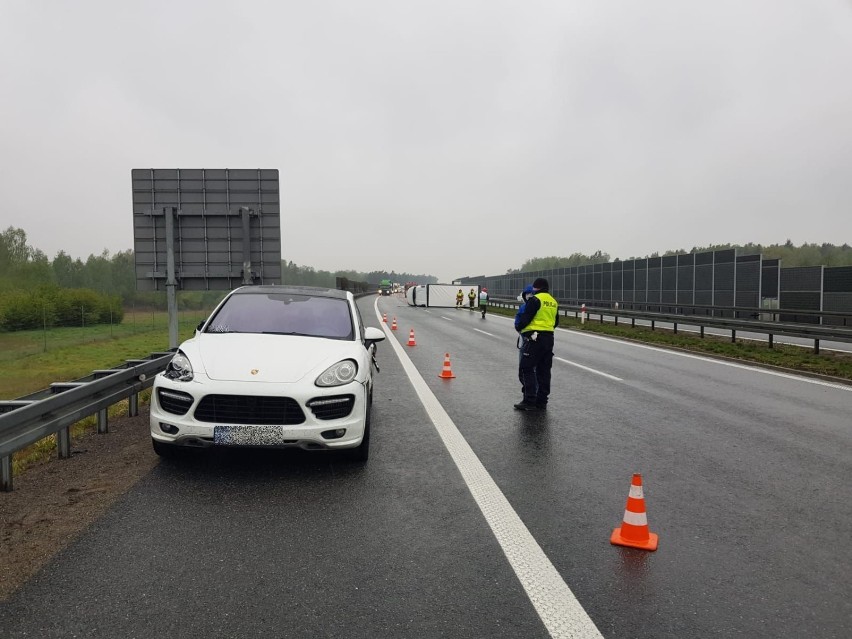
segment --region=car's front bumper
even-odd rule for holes
[[[265,394],[257,382],[235,383],[228,384],[227,389],[205,386],[203,392],[200,384],[175,382],[159,376],[152,392],[150,414],[150,432],[153,439],[162,443],[193,447],[221,446],[279,448],[296,447],[310,450],[351,448],[360,445],[364,437],[367,394],[364,384],[355,382],[340,387],[328,388],[289,389],[269,384]],[[280,396],[293,398],[304,414],[304,422],[297,424],[241,424],[236,421],[200,421],[194,417],[195,411],[203,397],[212,393],[245,396]],[[331,419],[319,419],[307,405],[310,400],[325,397],[339,396],[343,394],[355,396],[348,416]],[[190,394],[194,400],[184,414],[178,415],[163,408],[158,393],[160,389]],[[339,437],[337,431],[343,430]]]

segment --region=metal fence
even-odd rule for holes
[[[693,305],[729,308],[776,309],[800,311],[852,313],[852,267],[829,267],[823,266],[782,268],[779,259],[768,259],[759,254],[738,255],[735,249],[621,261],[591,265],[482,277],[463,277],[455,280],[464,286],[473,285],[486,286],[491,295],[497,297],[514,297],[537,277],[548,278],[551,293],[562,302],[570,304],[586,303],[597,306],[626,306],[642,311],[656,310],[663,306],[684,306]],[[839,321],[826,315],[821,323],[829,324]],[[790,316],[781,316],[781,321],[797,321]],[[809,321],[820,322],[820,317]]]

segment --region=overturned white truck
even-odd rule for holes
[[[462,304],[465,308],[469,307],[469,294],[472,287],[475,295],[474,306],[478,309],[480,286],[467,286],[440,284],[412,285],[406,292],[406,299],[409,305],[425,307],[456,307],[456,295],[461,288],[464,297]]]

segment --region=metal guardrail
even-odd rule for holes
[[[658,322],[672,324],[674,333],[677,333],[678,325],[696,326],[700,328],[700,337],[704,337],[706,327],[719,328],[731,331],[731,341],[735,343],[737,331],[759,333],[768,335],[768,346],[772,349],[774,336],[795,337],[814,340],[814,353],[819,354],[820,341],[852,342],[852,330],[845,327],[730,318],[699,315],[689,315],[591,307],[586,306],[587,317],[596,316],[602,324],[605,317],[613,318],[616,326],[621,318],[631,320],[631,326],[635,327],[636,319],[650,321],[652,331]],[[571,312],[578,320],[583,307],[573,305],[560,305],[560,314],[567,317]],[[520,302],[513,300],[497,300],[489,301],[489,305],[507,308],[519,308]]]
[[[97,433],[108,432],[107,408],[128,397],[130,401],[130,416],[138,415],[138,393],[152,386],[156,374],[164,370],[174,352],[155,352],[146,359],[128,360],[120,367],[93,371],[91,375],[72,382],[60,382],[51,384],[50,388],[13,400],[0,401],[0,491],[11,491],[13,487],[12,459],[15,453],[40,440],[56,434],[59,458],[70,458],[70,426],[86,417],[98,414]]]
[[[708,305],[662,302],[616,302],[597,305],[593,302],[571,299],[559,299],[560,306],[567,308],[580,308],[584,302],[588,308],[596,310],[609,309],[615,311],[632,311],[707,317],[722,317],[738,319],[747,319],[761,318],[765,321],[781,321],[793,323],[806,323],[852,327],[852,313],[843,311],[820,311],[785,308],[764,308]],[[518,298],[497,296],[492,300],[502,302],[514,302]]]
[[[615,310],[650,312],[691,316],[731,317],[735,319],[746,319],[761,318],[765,321],[781,321],[795,323],[808,323],[828,325],[852,326],[852,313],[840,311],[818,311],[795,309],[739,307],[730,307],[687,304],[655,303],[638,303],[624,302],[621,306],[595,307],[599,308],[611,308]]]

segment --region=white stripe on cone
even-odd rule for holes
[[[647,513],[636,513],[626,510],[625,511],[623,521],[627,524],[637,526],[648,526]]]

